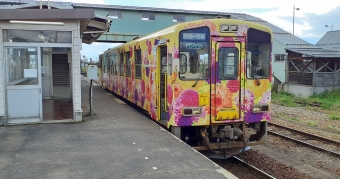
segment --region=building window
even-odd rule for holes
[[[155,20],[155,13],[142,13],[142,16],[141,20],[149,20],[150,21]]]
[[[136,50],[135,53],[135,78],[140,79],[142,75],[141,76],[142,72],[142,66],[141,68],[142,61],[141,54],[141,50]]]
[[[126,74],[125,72],[126,77],[131,77],[131,65],[130,52],[126,52],[125,54],[126,64],[126,72],[125,70]]]
[[[275,61],[284,61],[286,59],[287,55],[285,54],[275,54]]]
[[[185,22],[186,21],[186,17],[183,15],[173,15],[173,22]]]
[[[38,43],[72,43],[72,32],[70,31],[62,31],[42,30],[26,30],[11,29],[7,30],[3,30],[3,41],[6,42],[13,42]]]
[[[120,67],[120,76],[124,76],[124,66],[125,66],[124,62],[124,58],[123,53],[120,53],[120,65],[119,63]]]
[[[119,11],[109,11],[108,13],[108,17],[109,17],[113,19],[122,19],[123,17],[123,12]]]

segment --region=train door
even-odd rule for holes
[[[99,57],[99,82],[100,86],[103,86],[103,69],[104,71],[103,66],[103,55],[102,53]]]
[[[232,120],[236,120],[240,119],[240,98],[241,93],[240,88],[241,87],[240,80],[240,74],[241,65],[240,60],[241,42],[216,42],[212,45],[215,46],[215,70],[211,71],[216,73],[211,75],[214,79],[211,88],[211,102],[212,113],[211,123],[217,123],[220,121]]]
[[[161,45],[163,46],[159,46],[158,53],[159,51],[158,60],[159,74],[160,74],[158,78],[159,80],[158,87],[159,91],[158,95],[157,106],[159,106],[158,111],[158,116],[160,116],[158,119],[160,123],[166,124],[169,117],[168,118],[167,100],[167,96],[166,92],[167,86],[167,46],[165,45]]]

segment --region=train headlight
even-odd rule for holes
[[[182,111],[182,115],[185,116],[197,116],[201,115],[202,111],[203,110],[199,107],[190,107],[186,108],[183,108]]]
[[[268,112],[269,108],[269,105],[267,104],[254,104],[252,108],[252,113],[261,113]]]

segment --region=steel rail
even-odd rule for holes
[[[340,142],[333,140],[322,137],[312,134],[305,132],[299,131],[295,129],[280,125],[268,122],[268,125],[271,126],[277,127],[280,128],[293,132],[297,133],[301,135],[307,136],[311,138],[319,140],[330,143],[336,145],[340,145]]]
[[[338,157],[340,157],[340,153],[334,152],[326,149],[309,143],[296,139],[294,139],[288,136],[271,131],[267,131],[268,133],[269,134],[277,136],[294,142],[302,145],[305,146],[312,148],[319,151],[325,152],[331,155]],[[300,134],[310,136],[316,136],[308,133],[306,133],[299,131],[295,131],[294,129],[290,129],[290,128],[286,130],[289,130],[300,133]],[[320,140],[326,139],[318,136],[314,138],[320,138]],[[334,142],[338,145],[339,145],[339,142],[333,141]],[[280,126],[280,127],[282,126],[278,125],[276,126]],[[272,125],[271,123],[270,125]],[[284,128],[283,126],[282,128]],[[331,139],[330,141],[332,141]]]
[[[248,167],[255,171],[256,172],[257,172],[263,176],[260,178],[267,179],[276,179],[276,178],[259,169],[254,166],[250,165],[252,164],[247,163],[241,159],[235,156],[233,156],[233,158],[240,162],[244,164]]]

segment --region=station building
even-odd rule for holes
[[[40,2],[4,4],[0,4],[0,116],[2,124],[8,124],[37,123],[82,121],[81,92],[80,59],[80,51],[83,43],[89,44],[95,41],[100,35],[96,34],[100,32],[105,32],[109,29],[111,21],[105,17],[101,17],[95,14],[93,9],[73,9],[70,3],[62,3]]]

